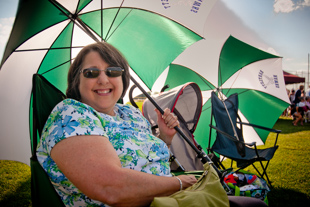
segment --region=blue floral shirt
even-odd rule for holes
[[[107,137],[112,144],[117,153],[123,167],[160,176],[171,176],[169,161],[169,153],[167,145],[160,139],[152,135],[150,124],[142,115],[139,110],[129,105],[116,104],[114,111],[117,116],[112,116],[98,112],[91,107],[87,105],[72,99],[66,99],[59,103],[52,111],[47,121],[43,130],[40,142],[37,149],[37,154],[38,160],[41,165],[48,174],[53,185],[59,195],[66,206],[106,206],[103,204],[89,198],[76,188],[64,175],[50,156],[51,149],[60,141],[69,137],[84,135],[97,135]]]

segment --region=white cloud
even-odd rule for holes
[[[275,0],[274,6],[274,10],[277,14],[278,13],[280,12],[287,13],[294,11],[296,9],[294,3],[293,4],[292,0]]]
[[[295,10],[301,9],[301,8],[305,7],[310,6],[310,0],[303,0],[295,3],[291,0],[275,0],[274,3],[274,11],[277,13],[289,13]]]
[[[310,6],[310,0],[303,0],[305,1],[301,2],[301,6],[307,7],[305,6]]]

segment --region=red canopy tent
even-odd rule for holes
[[[291,84],[305,82],[305,78],[304,77],[300,77],[289,73],[284,71],[283,72],[285,83],[286,84]]]

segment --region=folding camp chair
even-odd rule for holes
[[[54,107],[58,103],[65,98],[65,95],[51,84],[42,76],[38,74],[33,74],[32,103],[33,118],[32,127],[32,136],[31,140],[32,144],[32,156],[30,160],[31,170],[31,190],[32,206],[37,207],[35,206],[42,207],[40,206],[51,207],[59,207],[64,205],[51,183],[47,174],[38,162],[37,158],[36,153],[37,144],[40,139],[41,133],[45,123],[50,113]]]
[[[271,184],[267,174],[267,168],[270,160],[273,158],[274,154],[278,147],[276,144],[277,142],[278,136],[281,131],[251,124],[242,122],[238,114],[238,94],[233,94],[224,101],[220,100],[214,92],[212,92],[211,97],[212,111],[211,122],[210,127],[211,127],[209,139],[209,151],[218,153],[218,154],[237,162],[238,170],[246,167],[252,165],[259,175],[262,178],[266,177],[269,184]],[[250,143],[245,143],[243,135],[243,128],[244,124],[250,126],[271,132],[276,133],[276,137],[275,142],[273,147],[262,149],[257,149],[256,142]],[[217,134],[216,139],[214,143],[211,148],[211,133],[212,129],[216,130]],[[254,164],[255,162],[259,162],[261,166],[262,170],[259,170]],[[212,124],[213,116],[215,121],[216,127]],[[267,163],[263,164],[263,161],[267,161]]]

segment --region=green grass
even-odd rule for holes
[[[310,163],[309,159],[310,155],[310,123],[308,123],[303,126],[292,126],[290,119],[279,119],[276,126],[281,127],[282,132],[278,141],[279,148],[270,164],[269,172],[271,181],[274,181],[273,188],[271,192],[269,200],[272,206],[288,206],[287,203],[291,206],[309,206],[310,200]],[[271,138],[267,144],[270,144]]]
[[[269,206],[273,207],[284,206],[309,206],[310,200],[310,163],[309,159],[310,155],[310,123],[305,124],[304,126],[291,126],[292,119],[281,117],[280,118],[273,128],[282,130],[279,136],[278,142],[279,148],[276,152],[274,157],[271,161],[268,168],[268,174],[272,184],[271,192],[268,194]],[[29,166],[18,162],[10,161],[0,160],[0,206],[7,207],[12,206],[25,207],[31,206],[30,172]],[[275,136],[270,134],[264,147],[274,144]],[[245,170],[255,173],[254,168],[250,167]]]
[[[30,178],[30,167],[27,165],[19,162],[3,160],[0,160],[0,206],[5,207],[26,207],[31,206],[31,199]]]

